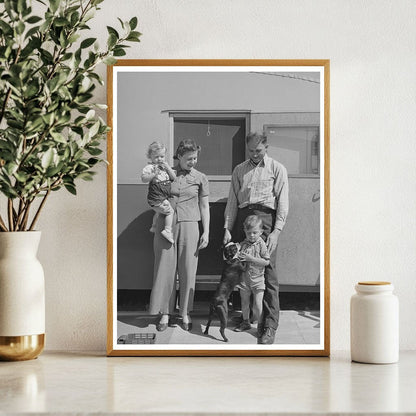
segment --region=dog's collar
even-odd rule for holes
[[[223,252],[223,260],[226,261],[230,261],[234,259],[238,258],[238,257],[240,250],[241,247],[239,243],[236,243],[230,242],[226,244],[224,248],[225,248],[231,245],[236,245],[237,247],[237,251],[233,258],[231,259],[226,259]]]

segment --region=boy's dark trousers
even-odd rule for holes
[[[274,253],[270,253],[271,261],[269,265],[265,269],[265,289],[263,301],[263,316],[262,323],[264,328],[270,327],[276,330],[279,323],[280,306],[279,297],[279,285],[275,265],[272,260],[276,258]],[[274,228],[276,216],[276,211],[256,204],[238,210],[237,217],[232,234],[233,241],[240,242],[244,240],[245,236],[243,224],[245,219],[251,215],[257,215],[263,221],[263,236],[266,240],[268,236]]]

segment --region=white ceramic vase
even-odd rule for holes
[[[36,358],[42,351],[44,347],[45,329],[45,294],[43,269],[36,256],[41,236],[41,231],[28,231],[26,232],[0,232],[0,360],[26,360]]]

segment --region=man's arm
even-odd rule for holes
[[[238,176],[237,169],[235,168],[232,175],[229,193],[224,215],[225,219],[224,224],[224,238],[223,243],[225,244],[231,241],[231,231],[233,227],[237,214],[238,210],[238,201],[237,197],[240,187]]]
[[[274,229],[281,231],[285,224],[289,209],[289,193],[288,176],[286,168],[282,164],[278,167],[280,167],[274,186],[274,193],[276,200],[276,218],[275,225]]]
[[[279,236],[285,224],[288,213],[289,207],[288,182],[288,177],[286,168],[279,163],[277,175],[274,186],[273,191],[275,196],[276,202],[276,219],[273,231],[269,235],[267,239],[267,247],[270,253],[271,253],[276,249]]]

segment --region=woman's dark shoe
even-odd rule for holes
[[[159,322],[156,326],[156,330],[160,332],[165,331],[167,328],[168,327],[168,323],[161,323]]]
[[[160,332],[164,331],[167,329],[168,325],[168,320],[170,320],[170,318],[167,314],[163,314],[162,316],[161,314],[159,321],[156,325],[156,330]]]
[[[182,323],[182,328],[186,331],[191,331],[192,329],[192,322],[187,322],[189,323]]]
[[[192,321],[188,314],[187,316],[183,317],[182,320],[182,328],[186,331],[191,331],[192,329]]]
[[[177,327],[177,322],[175,317],[169,317],[168,326],[171,327]]]

